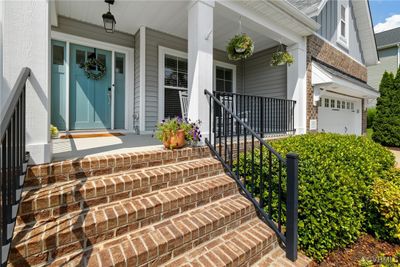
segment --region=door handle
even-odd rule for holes
[[[108,94],[107,92],[108,98],[108,104],[110,105],[111,104],[111,100],[112,96],[111,87],[108,88]]]

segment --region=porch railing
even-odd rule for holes
[[[213,94],[219,101],[236,115],[254,131],[262,137],[267,134],[290,134],[295,132],[294,121],[294,110],[296,102],[291,100],[249,95],[214,91]],[[219,111],[215,110],[217,116],[221,115]],[[223,125],[220,126],[221,130],[223,129]]]
[[[5,266],[7,262],[16,217],[21,196],[24,179],[29,158],[29,153],[25,151],[26,107],[26,82],[30,74],[30,68],[24,68],[21,72],[2,111],[0,119],[0,162],[1,206],[0,217],[1,225],[0,234],[2,247],[1,252],[1,265]]]
[[[273,229],[285,247],[287,257],[294,262],[297,258],[297,250],[298,238],[297,231],[298,209],[298,156],[294,154],[288,154],[285,159],[277,152],[250,126],[251,122],[247,121],[231,108],[228,103],[217,94],[205,90],[205,94],[209,99],[209,137],[204,140],[213,153],[223,165],[226,171],[236,182],[243,193],[253,204],[261,219]],[[269,129],[261,127],[260,129]]]

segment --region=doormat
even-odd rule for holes
[[[61,139],[65,139],[82,138],[90,138],[103,137],[120,136],[124,136],[124,134],[120,133],[94,133],[92,134],[71,134],[63,135],[59,138]]]

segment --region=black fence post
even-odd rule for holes
[[[264,121],[264,98],[260,98],[260,125],[259,123],[260,127],[260,132],[261,138],[264,138],[264,131],[265,133],[264,124],[265,126]]]
[[[287,163],[287,216],[286,247],[286,257],[292,261],[297,261],[298,232],[298,159],[299,161],[298,155],[293,153],[289,153],[286,157]]]

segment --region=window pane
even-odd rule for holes
[[[336,107],[340,109],[341,103],[338,99],[337,101],[337,106]]]
[[[172,71],[176,71],[177,69],[177,59],[176,57],[172,57],[167,55],[165,57],[165,67],[166,71],[168,69]]]
[[[187,60],[185,59],[179,58],[178,65],[178,71],[181,72],[187,73]]]
[[[354,112],[354,103],[351,103],[351,108]]]
[[[224,76],[224,69],[219,67],[217,67],[216,70],[216,78],[218,79],[222,79],[226,78]]]
[[[58,65],[64,65],[64,47],[56,45],[53,45],[53,64]]]
[[[335,108],[335,100],[332,99],[331,102],[331,108]]]
[[[224,80],[218,79],[216,81],[216,91],[224,92],[225,90],[225,89],[224,86],[225,88]]]
[[[175,71],[169,70],[171,69],[166,69],[165,72],[165,85],[168,86],[177,86],[177,72]]]
[[[327,107],[328,109],[329,105],[329,99],[325,99],[325,107]]]
[[[341,23],[341,35],[342,37],[346,37],[346,26],[344,22],[342,20]]]
[[[116,67],[115,65],[116,71],[115,69],[116,73],[118,73],[123,74],[124,72],[124,58],[122,57],[116,57],[116,61],[115,63]]]
[[[185,73],[178,73],[178,87],[188,88],[187,87],[187,74]]]
[[[345,6],[342,5],[341,8],[341,19],[345,21],[346,19],[346,10]]]
[[[232,81],[232,70],[228,69],[225,69],[225,80]]]
[[[228,81],[225,81],[225,92],[232,92],[232,82]]]
[[[342,100],[342,109],[345,109],[346,108],[345,104],[346,105],[344,100],[343,102]]]
[[[85,51],[77,50],[76,53],[76,64],[83,64],[85,61],[86,60]]]
[[[350,109],[350,102],[347,102],[347,109]]]
[[[98,54],[97,56],[98,62],[99,60],[102,64],[103,63],[104,66],[106,66],[106,56],[102,54]]]
[[[182,116],[181,112],[181,108],[179,96],[179,90],[175,89],[171,89],[165,88],[164,110],[164,114],[165,118],[171,118],[179,116]]]

